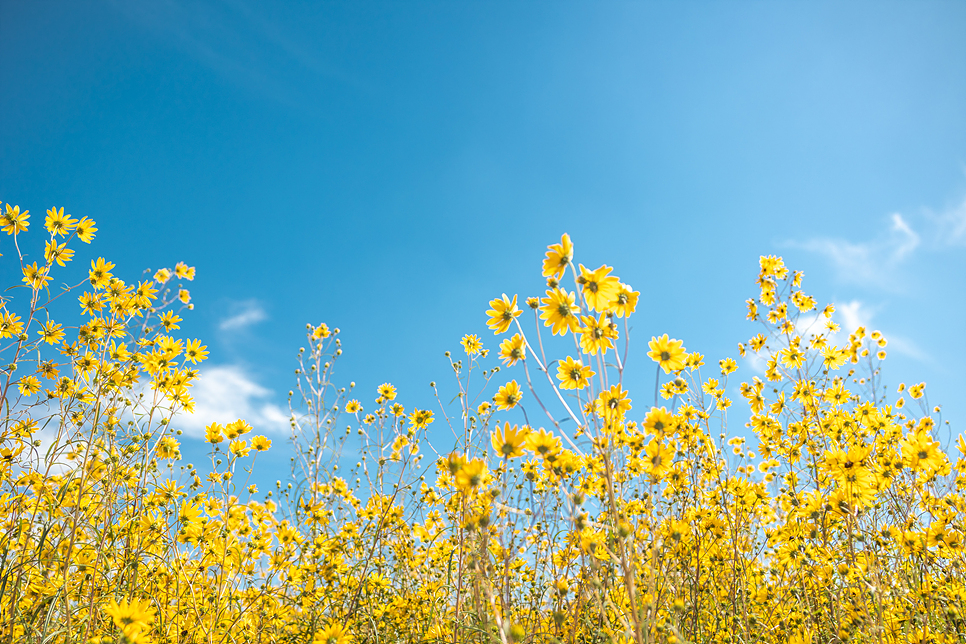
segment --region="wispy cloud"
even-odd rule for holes
[[[919,246],[921,242],[920,236],[899,213],[893,213],[889,219],[889,225],[874,239],[864,242],[851,242],[846,240],[833,238],[816,238],[792,245],[827,256],[843,281],[887,287],[893,282],[896,267],[910,256]]]
[[[299,35],[299,26],[278,24],[262,11],[259,4],[235,0],[208,2],[168,0],[146,3],[111,0],[116,9],[137,25],[162,37],[164,42],[178,48],[213,72],[259,96],[314,114],[318,113],[318,99],[313,97],[313,89],[329,87],[334,84],[369,94],[376,93],[373,86],[336,65],[309,34]]]
[[[260,385],[239,365],[222,365],[202,369],[198,379],[190,391],[196,403],[194,414],[180,413],[174,421],[176,427],[183,430],[188,436],[203,437],[206,425],[214,422],[225,423],[240,419],[248,421],[258,433],[285,434],[289,427],[289,415],[271,401],[272,391]]]
[[[219,329],[223,331],[236,331],[250,326],[267,319],[267,315],[261,304],[256,300],[248,300],[246,301],[237,303],[232,306],[233,312],[230,316],[222,320],[219,324]]]
[[[868,305],[857,299],[847,302],[835,304],[836,314],[840,316],[841,330],[831,339],[834,343],[839,344],[843,343],[845,337],[861,326],[868,332],[873,330],[872,324],[875,313]],[[885,330],[881,330],[888,343],[888,350],[921,362],[929,362],[931,358],[916,343],[909,339],[889,332]]]
[[[941,244],[956,246],[966,246],[966,197],[958,205],[937,213],[927,212],[927,218],[935,224],[937,231],[937,241]]]

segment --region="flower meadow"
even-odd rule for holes
[[[802,290],[803,276],[774,256],[763,257],[746,306],[751,338],[738,344],[736,355],[762,367],[742,379],[735,358],[708,359],[664,334],[631,351],[630,322],[640,295],[603,265],[593,270],[578,263],[568,235],[547,248],[533,297],[501,295],[485,313],[499,347],[471,334],[448,357],[452,370],[433,388],[440,405],[431,410],[408,407],[390,382],[366,393],[336,382],[333,368],[342,350],[338,329],[309,324],[290,396],[292,472],[271,491],[244,484],[261,451],[281,448],[242,419],[206,427],[211,463],[203,469],[181,461],[179,419],[194,408],[191,388],[208,353],[201,340],[179,335],[182,315],[190,315],[194,269],[182,263],[125,282],[113,263],[96,255],[79,284],[60,284],[54,275],[95,239],[96,222],[50,208],[42,225],[8,202],[0,212],[4,265],[23,277],[0,297],[0,642],[115,643],[311,642],[332,644],[418,642],[717,643],[966,642],[963,536],[966,440],[953,447],[939,407],[928,406],[924,384],[885,388],[882,369],[888,339],[872,329],[839,330],[832,306],[822,307]],[[630,381],[655,383],[631,391]]]

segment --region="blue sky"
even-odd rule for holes
[[[500,294],[541,295],[540,263],[546,246],[568,231],[585,265],[607,264],[643,295],[632,330],[632,346],[666,332],[717,362],[758,330],[743,319],[761,254],[778,254],[805,273],[806,291],[839,307],[842,322],[867,323],[890,339],[887,383],[928,381],[929,400],[962,432],[966,315],[966,8],[963,2],[690,2],[284,2],[7,2],[0,3],[0,197],[40,215],[53,204],[96,220],[101,230],[90,252],[113,260],[125,278],[182,260],[198,268],[191,289],[196,308],[182,329],[211,349],[196,425],[218,415],[244,415],[267,434],[283,437],[287,394],[307,321],[341,327],[344,350],[337,378],[357,383],[362,402],[371,406],[377,384],[393,381],[407,407],[434,407],[427,382],[452,378],[443,351],[456,349],[463,333],[479,333],[491,349],[499,344],[484,327],[487,302]],[[6,284],[18,278],[4,250],[0,274]],[[653,377],[642,351],[637,352],[640,373]]]

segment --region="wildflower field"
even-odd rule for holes
[[[924,384],[884,388],[882,370],[888,340],[874,329],[838,329],[833,310],[803,291],[803,275],[773,256],[761,257],[758,276],[749,275],[748,334],[734,357],[758,356],[762,375],[739,376],[735,358],[705,358],[665,335],[628,341],[639,294],[603,265],[593,270],[579,263],[567,234],[547,249],[533,295],[503,295],[489,302],[488,323],[500,342],[492,356],[477,335],[466,335],[439,384],[435,410],[408,407],[389,382],[367,393],[333,380],[333,367],[342,350],[337,329],[310,324],[291,393],[293,470],[272,492],[242,484],[257,452],[282,448],[243,420],[207,426],[212,472],[203,474],[181,462],[178,417],[193,410],[191,387],[207,354],[203,340],[181,337],[179,324],[192,307],[187,285],[195,270],[183,263],[131,281],[95,251],[86,280],[64,287],[56,273],[95,240],[96,223],[52,207],[41,225],[17,205],[2,204],[4,274],[23,274],[0,298],[0,643],[412,642],[723,643],[966,642],[963,536],[966,440],[953,440],[938,407],[928,406]],[[629,389],[633,382],[654,380],[654,388]]]

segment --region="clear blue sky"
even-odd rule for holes
[[[540,264],[545,247],[569,231],[585,265],[607,264],[643,294],[631,335],[638,348],[665,331],[716,362],[757,331],[743,316],[761,254],[779,254],[806,274],[806,291],[882,331],[890,341],[886,381],[929,382],[929,397],[960,432],[966,419],[966,322],[966,2],[275,2],[52,2],[0,1],[0,198],[42,215],[52,204],[97,220],[100,230],[91,252],[115,261],[126,278],[183,260],[199,270],[191,289],[196,306],[183,329],[209,344],[211,392],[223,386],[230,409],[205,408],[213,414],[246,413],[268,432],[284,404],[307,321],[341,327],[345,350],[338,378],[357,382],[363,404],[371,407],[376,385],[391,380],[407,406],[432,407],[428,382],[452,377],[442,352],[456,349],[462,333],[478,332],[491,349],[498,344],[484,326],[487,301],[500,294],[541,295]],[[3,283],[18,279],[4,249]],[[652,378],[642,351],[636,364]]]

